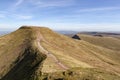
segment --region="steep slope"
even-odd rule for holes
[[[33,34],[36,34],[36,32],[33,32],[35,31],[28,28],[20,28],[20,29],[10,34],[0,37],[0,77],[2,77],[2,80],[26,80],[30,78],[32,76],[30,75],[35,75],[35,73],[33,72],[35,72],[37,68],[36,66],[41,65],[43,60],[45,59],[46,55],[42,53],[34,43],[37,38],[37,36]]]
[[[120,54],[115,54],[115,52],[109,49],[104,48],[102,47],[96,46],[92,44],[82,40],[74,40],[70,38],[63,35],[57,33],[47,28],[43,27],[35,27],[31,26],[31,27],[24,26],[22,27],[16,31],[4,36],[0,37],[0,76],[1,80],[80,80],[78,79],[85,80],[94,80],[92,79],[99,80],[103,79],[106,80],[112,80],[114,79],[118,80],[120,79],[119,74],[120,76],[120,60],[119,58]]]

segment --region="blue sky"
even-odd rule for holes
[[[69,30],[88,31],[120,31],[120,0],[0,0],[0,29],[16,29],[23,25],[29,25],[44,26],[52,28],[50,29],[59,30]]]

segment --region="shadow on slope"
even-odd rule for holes
[[[40,71],[39,73],[40,74],[36,73],[36,69],[37,71],[38,67],[41,67],[42,63],[42,61],[46,58],[44,57],[40,57],[42,56],[38,54],[39,52],[37,50],[35,51],[30,48],[29,48],[25,50],[24,54],[17,59],[14,63],[15,64],[17,64],[1,79],[2,80],[9,80],[7,79],[12,80],[32,80],[36,78],[37,78],[38,75],[41,75]]]

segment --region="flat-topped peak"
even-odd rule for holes
[[[39,29],[43,28],[48,29],[49,29],[49,28],[41,26],[22,26],[18,29],[37,29],[35,28]]]
[[[50,33],[51,33],[55,32],[50,29],[46,27],[40,26],[22,26],[16,31],[19,32],[21,33],[19,34],[24,34],[28,33],[28,35],[36,36],[40,35],[39,36],[44,34],[47,33],[45,34]]]

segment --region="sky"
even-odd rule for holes
[[[42,26],[48,27],[54,30],[63,30],[82,31],[120,31],[120,0],[0,0],[0,30],[4,30],[3,29],[7,30],[12,29],[16,29],[23,25],[27,25]]]

